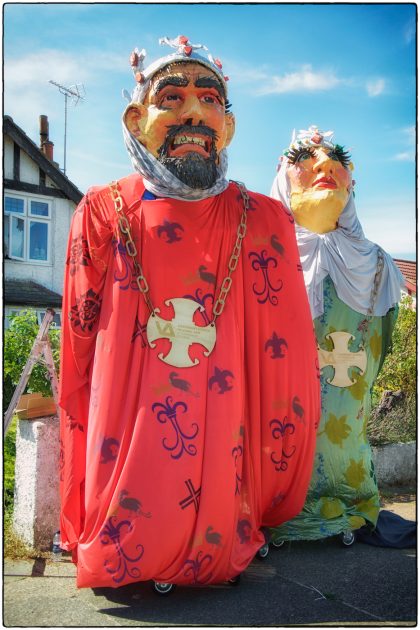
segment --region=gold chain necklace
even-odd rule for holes
[[[124,204],[119,189],[118,182],[114,181],[109,184],[111,194],[118,220],[118,224],[122,240],[128,254],[132,259],[137,285],[144,299],[150,314],[147,324],[147,336],[150,347],[155,348],[157,339],[166,338],[171,342],[171,348],[167,355],[158,354],[158,358],[170,365],[176,367],[191,367],[199,363],[199,359],[191,360],[188,350],[191,344],[198,343],[205,347],[204,355],[209,356],[214,347],[216,340],[216,319],[222,314],[232,283],[232,275],[238,265],[243,240],[246,234],[247,222],[247,212],[249,208],[249,196],[243,183],[235,182],[240,191],[243,202],[243,207],[237,230],[236,240],[228,264],[228,272],[222,281],[217,299],[214,303],[212,311],[213,318],[209,325],[202,327],[195,324],[193,320],[194,313],[198,310],[205,311],[204,307],[194,300],[183,298],[172,298],[165,301],[166,306],[172,305],[175,313],[173,320],[165,320],[158,316],[160,310],[154,307],[150,297],[149,285],[145,277],[140,263],[137,259],[137,249],[132,237],[130,224],[124,212]]]

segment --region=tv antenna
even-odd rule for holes
[[[85,97],[85,90],[83,85],[81,84],[74,85],[67,88],[52,80],[48,82],[59,88],[59,92],[64,95],[65,99],[65,106],[64,113],[65,111],[64,130],[64,166],[63,170],[64,176],[66,173],[66,147],[67,125],[67,102],[69,98],[70,98],[73,105],[76,106],[79,101],[83,101]]]

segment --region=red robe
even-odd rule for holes
[[[225,308],[217,322],[217,343],[207,359],[203,346],[194,343],[189,353],[200,360],[195,367],[175,368],[159,360],[158,353],[168,354],[172,343],[167,339],[158,340],[155,350],[147,345],[146,328],[149,312],[132,273],[132,261],[118,235],[116,214],[108,186],[91,189],[75,211],[69,241],[64,293],[60,390],[61,420],[61,546],[73,551],[79,587],[114,586],[151,579],[178,584],[206,584],[224,581],[243,572],[265,540],[260,527],[279,525],[301,512],[312,470],[316,426],[319,416],[319,384],[313,327],[297,251],[293,219],[279,202],[251,192],[247,231]],[[234,183],[221,195],[192,203],[171,199],[141,200],[145,188],[139,175],[132,175],[118,182],[153,304],[163,319],[173,319],[173,307],[164,303],[170,298],[193,298],[206,310],[193,316],[198,327],[211,321],[213,301],[226,274],[242,209],[241,194]]]

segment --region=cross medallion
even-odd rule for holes
[[[320,369],[331,365],[334,369],[334,375],[332,379],[327,379],[328,384],[338,387],[349,387],[357,381],[349,378],[348,371],[350,367],[358,367],[362,376],[366,370],[367,364],[367,354],[363,347],[357,352],[353,352],[349,351],[348,346],[350,341],[356,338],[352,335],[343,331],[337,331],[326,335],[326,339],[330,339],[333,343],[333,351],[330,352],[323,349],[318,346],[319,362]]]
[[[165,301],[166,306],[172,305],[176,316],[171,320],[165,320],[158,316],[159,309],[155,309],[154,314],[150,316],[147,325],[147,337],[151,348],[156,348],[155,340],[163,338],[168,339],[171,343],[171,349],[165,357],[161,352],[157,357],[169,365],[179,368],[196,366],[199,362],[197,358],[193,361],[188,354],[189,347],[195,342],[205,347],[204,356],[209,356],[214,347],[216,340],[216,325],[197,326],[193,320],[194,313],[198,310],[204,312],[205,308],[193,300],[182,298],[173,298]]]

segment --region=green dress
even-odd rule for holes
[[[371,390],[389,347],[398,309],[393,307],[385,316],[368,317],[355,311],[339,299],[329,275],[324,281],[324,313],[313,321],[319,348],[324,351],[320,365],[325,364],[320,373],[322,410],[318,432],[312,476],[304,508],[296,518],[271,530],[273,541],[296,540],[314,540],[356,529],[368,524],[375,527],[379,511],[379,496],[370,447],[366,432],[371,406]],[[328,354],[340,345],[334,333],[329,339],[325,336],[341,330],[349,336],[342,335],[341,350],[346,347],[338,362],[347,363],[348,368],[337,369],[328,364]],[[333,384],[339,371],[348,382],[344,387]],[[362,374],[364,361],[366,366]],[[355,353],[353,357],[347,353]]]

